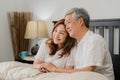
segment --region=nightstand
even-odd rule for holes
[[[24,60],[29,61],[34,61],[34,56],[33,55],[29,55],[25,57]]]
[[[24,59],[14,60],[17,61],[24,63],[33,64],[34,60],[34,56],[33,55],[30,55],[26,56]]]
[[[26,63],[33,64],[34,58],[34,56],[33,55],[29,55],[25,57],[24,60]]]

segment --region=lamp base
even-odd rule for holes
[[[39,45],[37,44],[31,48],[31,53],[32,55],[36,55],[38,51],[39,47]]]

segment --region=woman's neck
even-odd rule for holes
[[[57,50],[60,50],[62,48],[62,44],[58,44]]]

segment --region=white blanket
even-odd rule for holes
[[[39,70],[35,68],[30,64],[22,63],[14,61],[9,61],[11,62],[4,62],[0,63],[0,80],[108,80],[106,77],[98,73],[92,72],[82,72],[70,73],[72,74],[68,73],[56,73],[52,72],[44,73],[39,72]]]

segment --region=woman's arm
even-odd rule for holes
[[[35,58],[33,64],[34,67],[39,68],[40,68],[42,62],[43,64],[43,61],[38,60],[40,59]]]
[[[39,71],[45,73],[49,71],[42,66],[42,65],[46,64],[42,61],[36,58],[35,59],[33,65],[35,67],[39,69]]]
[[[94,71],[95,67],[96,66],[91,66],[79,69],[73,69],[73,67],[71,66],[63,68],[59,68],[57,67],[53,64],[49,62],[46,63],[42,66],[48,70],[48,71],[55,72],[61,72],[70,73],[75,72],[88,71]]]

